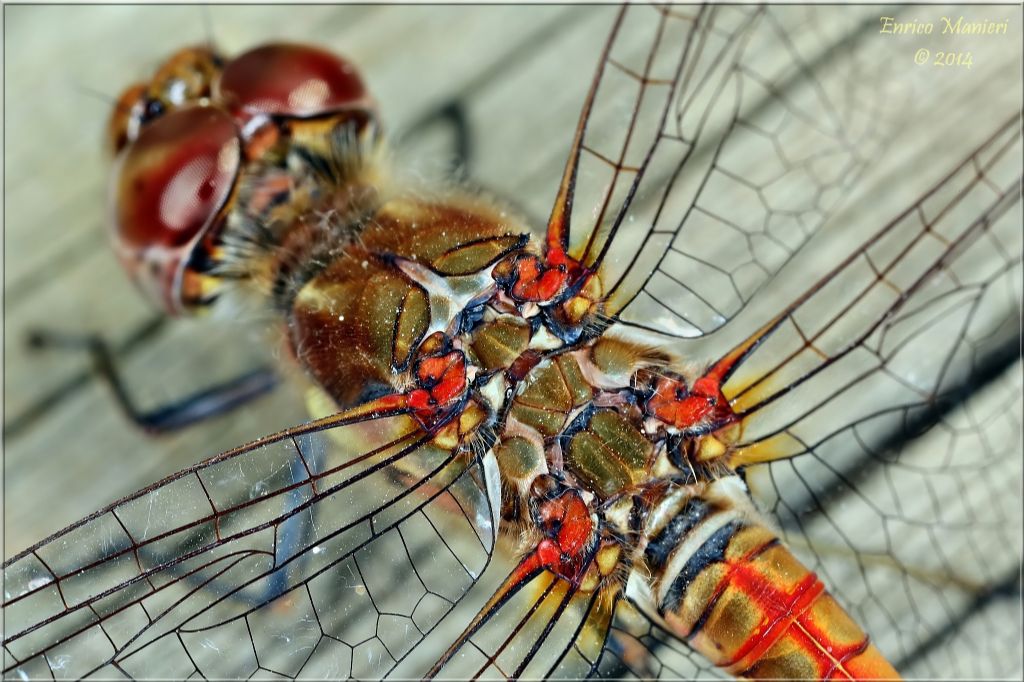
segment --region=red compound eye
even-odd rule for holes
[[[367,108],[367,97],[365,88],[357,69],[347,61],[327,51],[305,45],[291,44],[270,44],[253,49],[232,60],[225,66],[217,86],[217,95],[233,113],[244,119],[257,115],[282,115],[300,117],[315,116],[353,108]]]
[[[125,149],[114,172],[112,194],[116,246],[123,263],[142,288],[172,312],[178,312],[180,275],[198,239],[214,222],[231,193],[240,169],[240,142],[234,121],[225,112],[207,107],[194,107],[169,113],[146,126],[137,139]]]

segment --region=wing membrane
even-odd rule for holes
[[[685,338],[708,334],[732,318],[822,223],[882,145],[892,128],[881,118],[884,84],[879,65],[865,65],[853,38],[845,42],[815,22],[796,27],[781,8],[720,7],[682,10],[645,7],[625,8],[609,42],[584,110],[547,234],[589,267],[600,268],[608,299],[607,312],[626,325]],[[650,35],[641,54],[628,54],[617,34]],[[791,36],[815,36],[822,41],[795,41]]]
[[[666,8],[625,6],[618,16],[599,63],[597,74],[586,99],[548,228],[549,243],[567,248],[571,255],[589,265],[596,264],[602,244],[607,237],[605,223],[613,216],[622,197],[639,178],[652,134],[662,127],[670,107],[683,56],[695,47],[705,29],[698,28],[707,9],[693,8],[692,14]],[[636,52],[627,49],[633,42],[640,47]],[[619,40],[620,35],[628,36],[629,40]]]
[[[597,591],[588,594],[545,571],[541,571],[523,583],[515,583],[510,591],[508,581],[484,607],[442,660],[443,665],[432,673],[444,679],[583,679],[595,673],[608,635],[614,602]]]
[[[637,680],[728,679],[728,675],[710,664],[662,626],[629,598],[624,598],[617,603],[611,630],[595,676],[600,678]]]
[[[85,676],[125,674],[132,677],[239,677],[267,671],[288,677],[326,672],[338,677],[380,675],[395,666],[459,602],[489,561],[497,532],[494,502],[497,483],[494,464],[471,458],[463,450],[438,447],[409,417],[370,405],[278,434],[196,465],[101,511],[5,563],[6,674]],[[337,444],[333,458],[315,457],[301,435],[318,429]],[[344,444],[363,443],[357,452]],[[293,645],[278,646],[283,636]]]
[[[1021,304],[1020,119],[1017,114],[938,185],[848,257],[844,263],[748,342],[748,354],[724,386],[743,422],[734,465],[744,469],[756,499],[779,523],[794,551],[824,577],[829,586],[897,667],[926,676],[983,670],[996,677],[1014,672],[1000,667],[1020,630],[975,619],[974,628],[958,627],[960,620],[1002,601],[1019,604],[1021,452],[1020,315]],[[943,671],[928,667],[943,658],[922,653],[943,648],[978,652],[973,664],[951,653]]]
[[[922,649],[941,647],[986,652],[1019,644],[1019,634],[985,624],[949,629],[963,615],[1019,591],[1019,493],[1020,383],[982,359],[1019,344],[1019,330],[1005,312],[1020,309],[1019,168],[1019,125],[1011,121],[942,183],[755,337],[725,389],[744,421],[734,462],[787,538],[898,664],[911,666]],[[149,487],[24,552],[5,564],[5,676],[376,677],[429,666],[437,655],[423,643],[455,611],[490,566],[497,533],[497,480],[493,461],[438,446],[402,414],[369,405],[231,451]],[[624,325],[679,337],[704,336],[734,317],[821,224],[887,135],[878,112],[878,81],[842,41],[804,45],[791,36],[826,36],[820,26],[782,28],[774,9],[626,7],[617,21],[582,116],[549,226],[549,241],[602,273],[610,312]],[[701,677],[717,673],[627,600],[600,599],[542,573],[510,599],[484,612],[485,624],[461,642],[452,670],[472,677]],[[968,384],[985,389],[981,404],[962,400]],[[331,441],[332,456],[305,438],[315,431]]]
[[[926,195],[854,252],[839,266],[753,338],[757,347],[742,361],[723,387],[734,409],[743,419],[745,428],[735,461],[738,466],[799,454],[815,439],[799,430],[802,423],[817,429],[850,421],[849,407],[829,415],[826,408],[852,390],[869,391],[897,405],[934,402],[948,385],[959,383],[977,344],[983,344],[996,328],[1006,325],[1006,310],[1019,307],[1016,293],[1008,284],[1020,265],[1020,232],[1002,218],[1019,204],[1020,173],[1011,160],[1019,157],[1019,114],[1015,117]],[[809,404],[815,408],[786,423],[787,413],[800,412]],[[774,419],[779,428],[767,434]],[[801,393],[815,398],[801,401]],[[877,400],[870,409],[882,407]]]

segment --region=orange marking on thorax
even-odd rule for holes
[[[461,398],[467,387],[467,375],[464,355],[457,350],[441,355],[428,357],[420,361],[417,371],[417,379],[420,387],[412,390],[405,396],[407,406],[412,409],[416,417],[426,428],[430,428],[437,423],[437,419],[448,408]]]
[[[568,256],[561,247],[549,245],[543,260],[537,256],[530,254],[521,255],[515,258],[513,266],[515,279],[509,291],[512,296],[521,301],[544,303],[554,300],[570,286],[591,273],[578,262]]]
[[[587,551],[591,544],[594,529],[587,506],[576,492],[567,492],[543,503],[539,511],[540,527],[550,536],[541,540],[534,551],[525,558],[516,569],[513,582],[526,579],[531,573],[541,568],[549,570],[570,583],[577,583],[589,565]]]
[[[511,289],[511,294],[516,298],[523,301],[542,302],[550,301],[562,291],[568,282],[569,276],[566,260],[563,254],[559,251],[549,250],[548,256],[543,263],[537,256],[528,256],[520,258],[516,261],[516,280]]]
[[[648,401],[647,408],[649,412],[660,420],[676,428],[684,430],[696,427],[704,421],[722,426],[734,420],[735,416],[720,389],[719,371],[713,368],[709,373],[699,379],[688,389],[683,381],[670,377],[662,377],[658,379],[654,393]]]

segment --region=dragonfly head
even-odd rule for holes
[[[268,160],[270,150],[283,151],[296,139],[350,125],[361,131],[376,120],[375,106],[358,72],[350,62],[325,50],[306,45],[279,43],[260,46],[229,60],[207,47],[191,47],[173,54],[148,81],[127,87],[115,105],[108,126],[108,148],[115,156],[110,199],[115,250],[125,268],[147,296],[170,314],[180,314],[202,308],[214,300],[220,284],[214,270],[219,258],[220,237],[250,166]]]

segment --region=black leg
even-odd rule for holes
[[[452,151],[455,158],[455,171],[457,179],[464,180],[471,176],[474,147],[471,126],[459,99],[453,99],[443,104],[436,109],[428,113],[410,126],[403,137],[412,137],[421,131],[437,124],[450,127],[454,138]]]
[[[441,108],[436,114],[437,118],[451,126],[454,134],[454,150],[457,162],[456,171],[463,180],[471,174],[471,165],[473,153],[472,136],[470,125],[460,101],[452,100]]]
[[[83,351],[90,355],[97,373],[112,389],[115,399],[130,420],[145,431],[156,434],[177,430],[198,422],[227,412],[266,393],[276,386],[278,378],[270,367],[261,367],[220,384],[203,389],[172,403],[147,411],[139,410],[128,392],[117,368],[115,359],[108,344],[98,335],[79,335],[35,329],[29,333],[29,344],[32,348]]]
[[[474,130],[460,98],[456,97],[444,103],[409,126],[402,139],[413,137],[434,125],[449,127],[453,138],[451,149],[454,159],[453,179],[462,183],[466,188],[483,190],[490,194],[501,198],[502,202],[514,209],[527,220],[527,224],[541,226],[546,225],[547,217],[534,215],[502,192],[475,182],[472,177],[475,153],[476,154]]]

